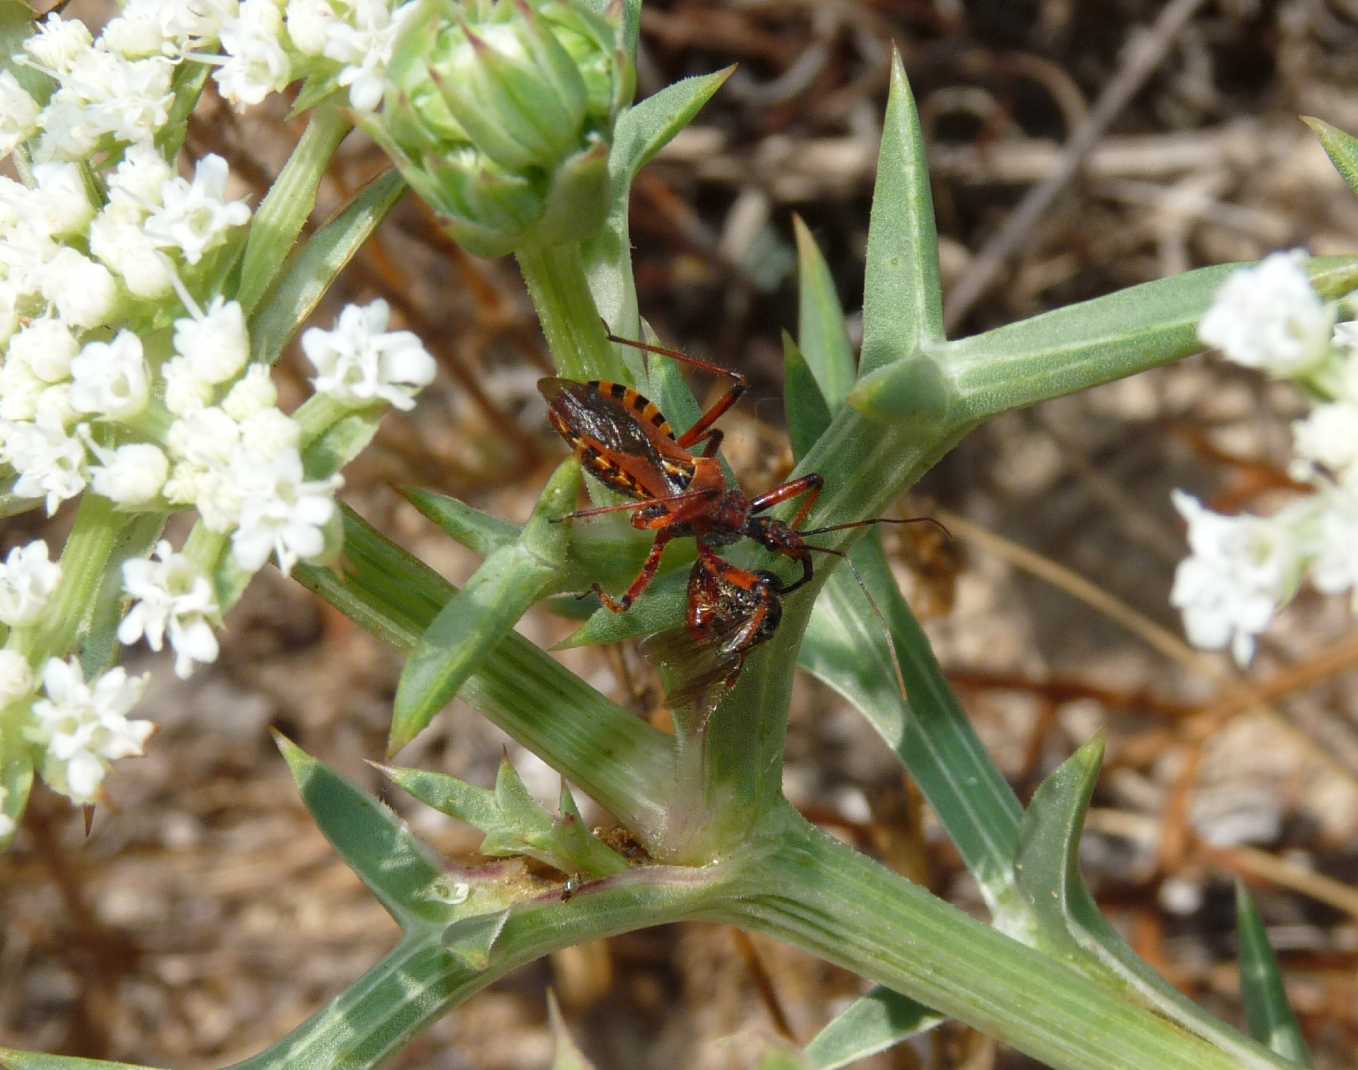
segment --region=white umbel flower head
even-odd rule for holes
[[[330,31],[340,19],[329,0],[286,0],[286,22],[288,35],[294,47],[304,55],[317,56],[324,52]]]
[[[149,397],[149,376],[141,339],[134,333],[125,329],[120,331],[111,342],[91,342],[84,347],[71,363],[73,381],[71,403],[78,412],[88,413],[112,420],[126,420],[136,416],[145,408]]]
[[[33,320],[11,339],[6,363],[19,361],[40,381],[50,384],[61,382],[69,378],[71,363],[81,347],[65,322],[55,317],[42,317]]]
[[[240,567],[252,572],[262,567],[272,554],[281,569],[286,575],[299,559],[318,558],[326,548],[325,529],[335,515],[334,493],[343,481],[338,476],[316,481],[305,481],[300,454],[290,449],[267,459],[241,458],[233,473],[240,496],[239,525],[232,537],[233,558]]]
[[[173,169],[151,144],[134,144],[127,149],[121,161],[108,178],[108,190],[111,204],[124,208],[135,208],[141,212],[136,219],[160,206],[162,190],[175,176]]]
[[[50,162],[34,164],[33,173],[36,184],[30,199],[31,206],[39,215],[41,225],[51,237],[68,237],[82,233],[94,216],[96,210],[77,165],[71,162]]]
[[[77,659],[73,657],[67,662],[53,657],[44,664],[42,674],[44,697],[33,703],[29,740],[47,748],[41,771],[45,782],[78,804],[92,804],[112,760],[143,753],[144,744],[156,727],[149,720],[129,720],[127,716],[145,692],[146,676],[130,677],[122,667],[111,668],[91,684],[86,682]]]
[[[1271,254],[1255,266],[1235,271],[1216,293],[1212,304],[1198,326],[1198,336],[1205,344],[1219,348],[1228,359],[1248,367],[1261,369],[1276,377],[1292,377],[1312,369],[1328,356],[1334,312],[1313,289],[1304,268],[1305,254],[1299,250]]]
[[[291,62],[281,43],[283,36],[283,16],[277,0],[242,0],[237,16],[226,19],[220,30],[221,44],[228,57],[214,75],[222,95],[238,110],[259,103],[270,93],[283,89],[292,78]]]
[[[349,88],[350,102],[356,110],[368,112],[375,110],[381,102],[385,88],[384,74],[391,58],[396,38],[404,23],[414,10],[415,5],[404,5],[394,10],[388,0],[351,0],[351,10],[347,18],[328,27],[323,51],[325,56],[344,65],[338,76],[338,84]]]
[[[434,378],[436,363],[414,333],[408,331],[386,332],[390,314],[388,303],[379,299],[364,307],[349,305],[343,309],[333,331],[311,328],[302,335],[302,348],[319,373],[312,380],[317,393],[329,393],[346,404],[358,406],[384,400],[399,409],[408,410],[414,406],[413,396]]]
[[[30,696],[36,687],[36,679],[27,658],[15,650],[5,649],[0,651],[0,710]]]
[[[70,74],[77,64],[93,46],[93,37],[84,23],[77,19],[64,19],[54,12],[38,24],[38,32],[24,41],[23,48],[35,66],[58,78]]]
[[[1184,614],[1185,627],[1191,643],[1205,649],[1220,649],[1229,646],[1237,663],[1243,666],[1252,658],[1256,636],[1264,631],[1275,612],[1295,593],[1303,562],[1297,530],[1301,518],[1287,510],[1272,518],[1220,515],[1207,510],[1193,497],[1177,489],[1172,495],[1174,505],[1188,524],[1188,541],[1193,554],[1179,564],[1170,599]]]
[[[160,194],[160,207],[145,220],[145,232],[158,246],[178,251],[188,265],[196,265],[205,254],[225,241],[229,229],[242,225],[249,220],[250,210],[243,200],[229,201],[225,200],[228,171],[226,160],[211,153],[197,161],[193,182],[176,175],[165,183]]]
[[[61,318],[73,327],[87,329],[111,322],[117,309],[118,291],[116,281],[106,267],[70,247],[63,247],[41,268],[41,287],[43,296],[55,305]]]
[[[0,568],[0,622],[13,627],[29,625],[40,619],[60,581],[61,569],[59,564],[49,560],[47,544],[41,540],[36,540],[25,545],[11,549]]]
[[[12,491],[19,498],[44,498],[47,514],[52,516],[60,502],[79,494],[86,484],[84,445],[60,426],[44,423],[0,421],[0,458],[11,466],[19,476]]]
[[[140,209],[115,202],[107,206],[94,220],[89,229],[89,250],[119,276],[129,293],[144,300],[154,300],[168,295],[174,289],[175,269],[168,256],[144,230]]]
[[[218,294],[201,318],[188,318],[177,320],[174,325],[174,351],[188,362],[188,373],[201,382],[216,385],[234,378],[244,366],[248,357],[249,344],[242,307],[235,301],[228,302]]]
[[[93,491],[128,509],[144,506],[157,498],[169,477],[169,462],[163,451],[153,443],[127,443],[108,451],[101,451],[101,464],[90,469],[90,484]]]
[[[117,632],[120,642],[131,645],[144,637],[152,650],[161,651],[166,633],[176,654],[175,672],[182,680],[191,674],[195,663],[212,663],[218,656],[218,644],[211,622],[219,614],[210,581],[186,555],[174,552],[168,541],[161,540],[157,545],[153,559],[130,560],[123,565],[124,590],[135,601]]]

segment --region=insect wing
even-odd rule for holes
[[[658,667],[666,687],[666,696],[672,710],[688,712],[694,724],[704,724],[736,679],[743,660],[743,653],[734,653],[724,648],[724,644],[710,637],[696,638],[684,627],[647,637],[640,645],[641,652]]]
[[[685,490],[691,477],[691,466],[676,468],[673,461],[667,466],[661,454],[660,433],[648,427],[617,399],[599,390],[596,384],[552,377],[539,380],[537,387],[549,403],[549,417],[555,428],[577,453],[588,470],[611,488],[635,498],[666,497]]]

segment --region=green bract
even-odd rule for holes
[[[368,126],[412,186],[443,218],[449,234],[467,249],[482,256],[502,255],[528,245],[547,246],[586,239],[600,227],[608,210],[608,158],[615,118],[632,97],[635,72],[624,45],[621,13],[606,17],[578,3],[564,2],[420,0],[395,47],[383,111]]]

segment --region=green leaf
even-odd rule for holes
[[[403,929],[446,919],[445,907],[428,894],[443,874],[443,865],[413,836],[392,810],[364,793],[278,733],[275,739],[291,770],[309,812],[327,838]]]
[[[936,229],[922,130],[899,54],[893,50],[890,86],[870,215],[865,276],[863,320],[864,337],[859,366],[860,377],[944,338],[943,318]]]
[[[518,540],[522,531],[521,527],[477,509],[454,498],[423,489],[402,487],[398,492],[421,513],[456,541],[484,558]]]
[[[1306,123],[1316,135],[1335,168],[1352,193],[1358,194],[1358,139],[1338,128],[1317,118],[1306,116],[1301,116],[1302,121]]]
[[[800,460],[830,424],[831,414],[821,390],[802,352],[789,334],[785,330],[782,337],[784,357],[784,407],[789,436],[795,457]]]
[[[20,1051],[15,1049],[0,1047],[0,1069],[5,1070],[156,1070],[141,1064],[133,1064],[59,1055],[50,1055]]]
[[[31,4],[23,0],[0,0],[0,70],[6,70],[13,74],[23,89],[41,105],[45,104],[55,87],[55,82],[45,74],[26,64],[15,62],[15,55],[23,55],[22,43],[34,34],[36,14]]]
[[[393,767],[372,763],[395,784],[420,801],[433,808],[484,831],[493,827],[500,821],[499,808],[494,792],[467,783],[450,775],[417,769]]]
[[[571,509],[578,495],[581,479],[578,462],[570,460],[562,464],[548,484],[520,541],[488,556],[461,591],[444,606],[426,630],[402,672],[396,696],[388,748],[393,754],[411,741],[454,696],[483,658],[514,626],[527,609],[544,596],[560,592],[572,579],[565,568],[565,547],[569,534],[566,527],[549,521]]]
[[[599,232],[582,245],[591,293],[601,316],[622,336],[633,338],[640,328],[632,270],[628,226],[628,213],[631,185],[638,171],[691,120],[731,74],[734,66],[713,74],[685,79],[669,86],[623,112],[615,125],[609,161],[611,205],[608,218]]]
[[[475,971],[484,971],[490,966],[491,953],[511,914],[510,908],[501,911],[459,919],[448,926],[443,935],[443,947],[468,968]]]
[[[896,586],[876,533],[869,533],[850,552],[872,596],[889,621],[895,653],[861,589],[847,570],[836,570],[816,603],[799,654],[799,664],[851,701],[902,761],[939,817],[993,910],[1013,899],[1012,868],[1021,811],[1018,800],[990,758],[945,679],[925,635]],[[910,697],[908,705],[901,699],[889,661],[898,654]]]
[[[182,148],[186,138],[189,118],[196,107],[213,69],[209,64],[188,62],[180,65],[173,75],[171,86],[173,94],[173,100],[166,123],[161,126],[155,137],[156,147],[167,160],[173,161]]]
[[[248,316],[272,283],[315,207],[317,190],[339,145],[351,130],[351,124],[338,110],[326,108],[314,112],[300,140],[251,220],[236,297]]]
[[[878,985],[852,1004],[821,1030],[805,1049],[812,1070],[834,1070],[888,1049],[909,1038],[925,1032],[940,1024],[945,1019],[918,1002]]]
[[[555,1051],[550,1070],[595,1070],[594,1065],[583,1054],[573,1040],[562,1017],[559,1005],[553,990],[549,988],[547,994],[550,1027],[555,1041]]]
[[[1020,919],[1000,919],[1024,926],[1035,922],[1040,930],[1030,942],[1057,950],[1073,959],[1083,954],[1071,932],[1072,897],[1083,884],[1079,869],[1079,844],[1087,810],[1097,781],[1104,750],[1102,738],[1096,738],[1079,749],[1038,787],[1022,819],[1014,866],[1017,888],[1029,907],[1028,915]]]
[[[1242,265],[1226,263],[1139,285],[935,348],[932,354],[954,385],[961,405],[971,417],[978,419],[1085,389],[1182,358],[1203,348],[1196,334],[1197,324],[1225,279]],[[1358,257],[1313,258],[1307,265],[1313,284],[1324,298],[1339,296],[1358,286]],[[897,372],[893,367],[857,384],[852,401],[862,392],[877,390]]]
[[[343,269],[403,195],[406,188],[403,180],[395,171],[388,171],[373,180],[331,221],[321,228],[294,253],[250,318],[251,360],[272,363],[306,320]]]
[[[1263,922],[1245,885],[1237,879],[1236,898],[1240,951],[1241,985],[1249,1031],[1252,1036],[1289,1061],[1301,1067],[1311,1067],[1311,1060],[1297,1020],[1290,1006],[1278,962],[1269,942]]]
[[[798,252],[799,274],[799,314],[798,337],[801,350],[830,412],[842,405],[855,379],[854,357],[845,325],[843,312],[829,268],[812,235],[799,214],[793,216]]]

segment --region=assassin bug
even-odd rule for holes
[[[716,456],[724,432],[712,426],[748,388],[744,375],[663,347],[607,335],[609,340],[686,363],[729,379],[731,385],[683,435],[677,435],[657,406],[629,386],[613,382],[544,378],[537,383],[548,404],[549,420],[575,452],[584,467],[610,487],[634,501],[577,511],[555,519],[559,522],[630,510],[634,528],[656,531],[656,538],[637,578],[618,599],[595,584],[592,589],[612,612],[625,612],[653,580],[665,545],[675,537],[696,536],[700,555],[689,578],[687,627],[694,641],[711,643],[715,635],[720,658],[732,663],[731,676],[738,671],[746,651],[771,636],[781,615],[781,596],[796,591],[813,578],[812,551],[846,557],[841,551],[805,543],[805,536],[879,523],[934,522],[927,518],[873,518],[806,530],[800,528],[821,493],[823,478],[815,472],[784,483],[750,500],[739,488],[728,487]],[[787,584],[771,572],[742,570],[712,553],[710,547],[728,544],[748,536],[773,552],[800,562],[803,575]],[[768,509],[800,497],[804,499],[791,523],[763,515]],[[848,561],[861,586],[862,578]]]

